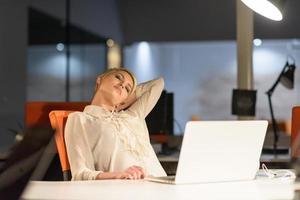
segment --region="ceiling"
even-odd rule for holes
[[[188,41],[211,40],[236,40],[236,0],[117,0],[117,4],[120,16],[120,22],[123,33],[123,43],[129,43],[140,41]],[[300,0],[287,0],[284,12],[284,19],[278,22],[267,19],[257,14],[254,14],[254,37],[265,39],[300,38]]]
[[[71,24],[91,34],[103,38],[111,38],[121,43],[126,44],[141,41],[194,41],[217,40],[236,40],[236,2],[237,0],[70,0],[71,4]],[[286,0],[284,18],[282,21],[278,22],[267,19],[257,14],[254,14],[254,37],[265,39],[275,39],[300,38],[300,19],[299,15],[300,7],[300,0]],[[30,6],[59,19],[64,21],[66,0],[30,0]],[[34,38],[38,37],[41,33],[38,32]]]

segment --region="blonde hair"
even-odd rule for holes
[[[137,81],[135,76],[130,70],[123,68],[112,68],[107,70],[103,73],[97,76],[97,78],[102,78],[110,74],[121,71],[125,72],[130,75],[131,78],[133,82],[132,91],[131,89],[130,96],[135,90],[137,85]],[[95,90],[95,94],[98,88],[98,84],[96,82]]]

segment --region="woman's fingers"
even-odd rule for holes
[[[133,177],[130,173],[124,172],[123,172],[121,177],[119,178],[122,179],[133,179]]]
[[[136,171],[137,171],[140,178],[144,178],[145,177],[145,173],[142,167],[137,166],[133,166]]]
[[[138,166],[132,166],[128,168],[123,172],[121,172],[119,176],[117,178],[123,179],[127,179],[134,180],[141,179],[145,177],[145,174],[143,168],[142,168]]]
[[[141,167],[137,166],[133,166],[129,167],[126,171],[127,172],[131,175],[133,179],[139,179],[144,178],[145,174],[144,175],[144,171]]]
[[[145,176],[145,172],[143,168],[138,166],[135,166],[140,172],[143,179]]]
[[[132,168],[128,170],[128,173],[132,176],[134,180],[139,179],[139,171],[136,169]]]
[[[126,174],[126,179],[130,179],[131,180],[135,178],[129,173]]]
[[[134,166],[130,167],[130,169],[134,169],[136,172],[136,170],[142,173],[143,175],[144,173],[144,171],[142,167],[137,166]]]

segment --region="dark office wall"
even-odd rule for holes
[[[70,6],[71,4],[70,13],[70,19],[72,24],[80,27],[88,31],[96,34],[103,37],[107,38],[111,38],[117,41],[122,41],[122,35],[120,23],[119,16],[115,0],[70,0]],[[34,8],[44,12],[48,14],[63,20],[65,19],[65,4],[66,0],[30,0],[30,6]]]
[[[192,41],[215,40],[236,40],[236,4],[237,0],[117,0],[120,11],[122,27],[124,32],[123,39],[124,43],[130,43],[140,41]],[[285,5],[284,12],[284,19],[279,22],[267,19],[258,14],[254,14],[254,36],[264,39],[300,38],[300,20],[299,16],[300,0],[288,0]]]
[[[130,1],[118,0],[120,11],[122,26],[124,33],[124,41],[127,43],[138,41],[181,41],[204,40],[228,39],[232,39],[232,35],[235,35],[235,0],[228,0],[224,1],[216,0],[163,0],[154,0],[150,1],[146,0],[132,0]]]
[[[23,110],[26,94],[26,64],[27,32],[27,1],[9,0],[4,1],[2,0],[0,2],[0,150],[4,149],[13,142],[13,134],[8,131],[8,129],[18,129],[18,122],[23,123]]]

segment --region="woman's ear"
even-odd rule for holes
[[[99,85],[100,85],[101,81],[101,78],[103,77],[99,76],[98,76],[96,80],[96,84]]]
[[[97,91],[100,85],[102,77],[100,76],[99,75],[96,79],[95,89],[95,93]]]

